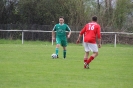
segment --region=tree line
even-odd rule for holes
[[[53,25],[56,23],[58,23],[58,20],[59,16],[63,16],[65,17],[65,21],[68,25],[77,26],[84,26],[87,22],[91,21],[91,17],[94,15],[97,15],[99,19],[98,22],[101,26],[102,27],[102,31],[116,31],[133,32],[133,8],[132,10],[133,6],[132,0],[0,0],[0,24],[30,24],[49,25]]]

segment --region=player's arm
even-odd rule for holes
[[[69,26],[67,24],[67,29],[68,33],[67,38],[70,38],[71,34],[71,30]]]
[[[80,33],[76,42],[78,44],[79,43],[82,36]]]
[[[86,28],[86,25],[80,32],[80,33],[76,42],[78,44],[79,43],[81,38],[85,32]]]
[[[55,40],[55,29],[56,31],[55,25],[52,31],[52,40]]]
[[[98,48],[101,48],[101,39],[98,39]]]
[[[98,43],[98,48],[102,47],[101,46],[101,32],[100,34],[101,30],[100,26],[99,25],[97,33]]]
[[[71,29],[68,33],[67,37],[70,38],[71,34]]]
[[[56,31],[52,30],[52,40],[55,40],[55,32]]]

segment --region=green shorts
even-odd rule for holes
[[[67,45],[67,39],[62,38],[64,39],[60,38],[56,38],[56,44],[60,44],[61,46],[66,47]]]

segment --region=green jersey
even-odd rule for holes
[[[55,32],[56,30],[56,37],[59,38],[66,38],[66,31],[71,31],[71,30],[67,24],[62,24],[58,23],[60,24],[56,24],[53,29]]]

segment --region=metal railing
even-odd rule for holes
[[[21,32],[22,34],[21,38],[22,42],[23,45],[24,43],[24,36],[25,32],[42,32],[49,33],[53,31],[49,31],[37,30],[1,30],[0,28],[0,32]],[[117,35],[120,34],[133,35],[133,33],[119,32],[101,32],[101,34],[114,34],[114,39],[113,37],[114,41],[114,47],[116,47],[117,41]],[[81,31],[72,31],[72,33],[79,33]],[[51,38],[52,46],[53,44],[53,40]]]

